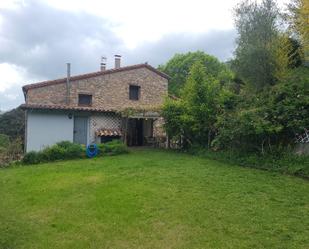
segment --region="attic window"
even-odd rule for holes
[[[86,94],[79,94],[78,97],[78,105],[81,106],[91,106],[92,104],[92,95]]]
[[[139,99],[140,91],[140,86],[132,85],[130,85],[129,88],[129,99],[132,100],[137,100]]]

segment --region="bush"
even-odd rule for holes
[[[256,168],[265,170],[278,172],[286,174],[298,176],[309,179],[309,156],[302,155],[297,155],[290,150],[280,148],[273,152],[264,154],[258,153],[245,153],[239,150],[213,151],[194,147],[196,148],[189,151],[190,153],[211,159],[220,161],[225,163],[247,167]]]
[[[57,142],[59,143],[55,144],[62,148],[67,149],[75,145],[79,145],[80,144],[76,144],[69,141],[60,141],[62,142]]]
[[[82,145],[72,143],[68,141],[58,142],[57,144],[50,147],[48,147],[41,151],[37,152],[33,151],[26,153],[22,161],[23,164],[35,164],[43,162],[49,162],[58,160],[73,159],[81,158],[85,157],[85,150],[83,146],[82,148]]]
[[[23,158],[22,161],[23,164],[37,164],[41,162],[42,160],[42,154],[41,152],[31,151],[27,153],[26,153]]]
[[[108,155],[116,155],[121,154],[128,153],[128,149],[126,145],[120,140],[113,140],[113,141],[105,143],[100,144],[98,145],[99,151],[99,156]]]
[[[7,142],[8,137],[6,140],[5,136],[2,136],[4,143],[5,146],[1,147],[0,145],[0,167],[6,167],[10,165],[15,161],[20,160],[21,156],[22,158],[23,151],[22,140],[19,138],[17,138],[11,141],[9,141]]]
[[[70,141],[65,141],[57,143],[57,146],[64,149],[65,151],[65,157],[68,159],[81,158],[85,156],[85,147],[79,144],[68,142]]]
[[[25,154],[22,160],[22,164],[37,164],[43,162],[50,162],[60,160],[73,159],[84,158],[86,155],[86,150],[85,146],[78,144],[72,143],[68,141],[62,141],[50,147],[48,147],[43,150],[38,152],[32,151]],[[126,153],[128,152],[127,146],[123,144],[120,140],[114,140],[104,144],[98,144],[99,151],[99,155],[116,155]]]
[[[7,147],[10,141],[9,138],[10,137],[4,134],[0,134],[0,147],[5,148]]]
[[[55,145],[53,146],[45,148],[41,153],[42,155],[42,161],[47,161],[45,162],[60,160],[66,159],[66,150],[63,148],[57,145]]]

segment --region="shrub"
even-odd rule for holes
[[[68,142],[70,141],[65,141],[57,143],[57,146],[64,149],[65,151],[65,158],[69,159],[80,158],[84,157],[85,155],[85,147],[79,144]]]
[[[22,163],[27,164],[34,164],[42,162],[49,162],[59,160],[72,159],[81,158],[85,156],[85,150],[83,146],[81,145],[72,143],[68,141],[58,142],[57,144],[50,147],[46,147],[46,148],[39,152],[35,152],[33,151],[26,153],[22,161]]]
[[[41,152],[31,151],[27,153],[26,153],[23,158],[22,161],[23,164],[37,164],[41,162],[42,160]]]
[[[7,153],[7,149],[3,147],[0,147],[0,167],[5,167],[7,164],[9,160],[8,159]]]
[[[72,145],[76,145],[75,144],[69,141],[60,141],[62,142],[57,142],[59,143],[55,144],[62,148],[67,149],[71,147]]]
[[[2,138],[4,137],[5,139],[1,140],[4,141],[5,146],[1,147],[0,145],[0,166],[2,167],[6,167],[10,165],[15,161],[20,159],[22,157],[23,151],[22,140],[19,138],[7,142],[8,138],[6,139],[5,136],[2,136]]]
[[[50,162],[59,160],[72,159],[84,158],[86,155],[85,149],[86,150],[85,146],[78,144],[72,143],[68,141],[64,141],[50,147],[48,147],[43,150],[38,152],[32,151],[25,154],[22,160],[22,164],[35,164],[43,162]],[[99,155],[114,155],[126,153],[128,152],[127,148],[121,141],[117,140],[113,140],[113,141],[103,144],[98,145],[99,151]]]
[[[195,148],[189,151],[190,153],[211,159],[216,160],[233,165],[239,165],[239,166],[255,168],[271,171],[280,172],[286,174],[298,176],[305,178],[309,178],[309,156],[302,155],[304,156],[297,155],[293,153],[292,149],[287,149],[279,148],[275,151],[263,154],[259,153],[246,153],[240,150],[229,150],[213,151],[199,148]]]
[[[116,155],[121,154],[128,153],[128,149],[126,145],[120,140],[113,140],[113,141],[105,143],[100,144],[98,145],[99,151],[99,156],[102,156],[106,154],[109,155]]]
[[[7,148],[3,147],[0,147],[0,154],[2,154],[7,152]]]
[[[44,149],[41,153],[42,155],[42,161],[46,161],[47,162],[51,161],[62,160],[66,158],[66,150],[63,148],[57,145],[53,145],[55,146],[48,147]]]
[[[10,141],[9,138],[10,137],[4,134],[0,134],[0,147],[4,147],[3,148],[7,147]]]
[[[7,153],[10,160],[11,161],[20,160],[21,156],[22,158],[23,150],[23,142],[21,138],[17,138],[13,140],[7,145]]]

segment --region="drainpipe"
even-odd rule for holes
[[[67,63],[67,74],[66,89],[66,105],[69,105],[70,103],[70,63]]]
[[[27,153],[27,147],[28,135],[27,137],[28,133],[28,125],[27,127],[28,119],[28,111],[26,108],[24,115],[24,119],[25,125],[24,130],[25,128],[24,133],[24,153]]]

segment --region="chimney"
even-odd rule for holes
[[[113,56],[115,57],[115,69],[119,69],[121,64],[121,55],[117,55]]]
[[[69,105],[70,103],[70,65],[71,67],[70,63],[67,63],[67,73],[66,88],[66,104]]]
[[[105,71],[106,69],[106,57],[101,56],[103,57],[101,57],[100,69],[101,71]]]

